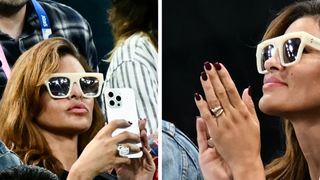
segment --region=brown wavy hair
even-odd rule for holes
[[[291,122],[287,120],[284,120],[284,128],[286,139],[286,149],[284,155],[274,160],[266,166],[265,174],[266,173],[267,180],[305,180],[310,179],[310,176],[307,163],[305,158],[302,152]],[[279,36],[284,34],[288,27],[296,20],[302,17],[308,16],[314,18],[318,22],[320,28],[320,1],[312,0],[310,1],[304,1],[296,2],[284,8],[278,15],[270,24],[265,33],[263,39],[264,40]]]
[[[60,58],[68,54],[74,56],[79,61],[86,71],[91,71],[90,67],[79,53],[73,44],[62,38],[52,38],[41,42],[22,54],[17,61],[12,70],[12,75],[8,81],[0,105],[1,112],[0,115],[0,137],[9,148],[18,154],[24,163],[41,166],[46,168],[58,174],[62,173],[63,171],[61,162],[53,155],[48,143],[40,131],[35,121],[41,109],[40,96],[45,89],[43,85],[48,76],[53,73],[58,71]],[[104,117],[96,100],[94,104],[92,125],[88,130],[79,136],[78,141],[78,152],[81,153],[84,148],[104,125]]]
[[[112,4],[110,9],[108,11],[109,18],[108,19],[111,26],[113,35],[116,43],[121,39],[125,39],[135,33],[139,32],[143,32],[147,34],[151,40],[154,46],[157,47],[158,45],[158,0],[112,0]]]

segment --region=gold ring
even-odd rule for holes
[[[223,112],[224,111],[222,107],[220,106],[216,106],[218,107],[212,108],[210,110],[215,117],[216,118],[220,116]]]

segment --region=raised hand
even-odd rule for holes
[[[260,133],[259,122],[255,112],[254,105],[248,91],[250,89],[245,89],[241,100],[235,85],[227,71],[222,64],[218,63],[213,64],[209,63],[205,63],[205,72],[201,72],[201,82],[206,98],[206,102],[202,97],[202,96],[196,93],[195,100],[201,116],[206,122],[210,136],[213,140],[216,149],[229,166],[232,172],[233,177],[245,177],[245,179],[259,179],[256,175],[257,171],[261,177],[264,177],[263,172],[263,167],[260,155]],[[250,172],[255,171],[255,173]]]
[[[152,180],[154,174],[156,169],[156,167],[154,163],[151,155],[149,151],[150,149],[148,142],[146,129],[145,128],[145,120],[141,119],[139,122],[140,136],[143,147],[142,146],[143,156],[140,158],[130,159],[130,163],[122,165],[117,168],[116,167],[118,179],[121,180],[123,179],[128,180]]]
[[[140,143],[140,136],[129,132],[123,132],[116,136],[112,137],[112,133],[115,129],[120,128],[125,128],[131,125],[128,121],[122,120],[118,120],[116,121],[112,121],[104,126],[91,141],[85,148],[76,162],[72,166],[67,180],[76,179],[93,179],[97,175],[102,172],[106,172],[117,166],[124,164],[130,164],[130,159],[123,157],[119,156],[117,148],[120,143],[129,141],[135,143]],[[136,145],[131,144],[129,147],[130,151],[135,152],[139,152],[140,148]]]
[[[232,178],[231,170],[227,164],[217,151],[218,150],[214,147],[209,147],[208,144],[207,130],[205,122],[201,118],[197,118],[197,139],[199,150],[199,162],[200,166],[204,179],[213,180],[231,180]]]

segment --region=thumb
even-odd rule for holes
[[[196,122],[197,139],[197,140],[199,151],[200,154],[204,152],[207,148],[208,150],[207,138],[206,125],[203,119],[199,117],[197,117]]]

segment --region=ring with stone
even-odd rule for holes
[[[120,144],[120,146],[119,144],[117,148],[119,155],[119,156],[126,157],[129,153],[130,152],[129,148],[125,146]]]

